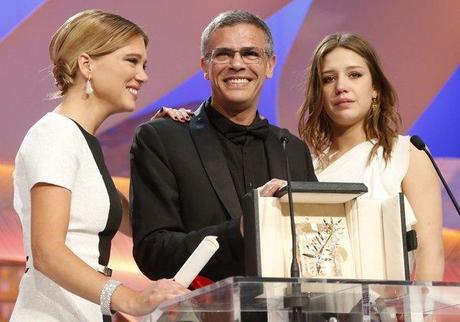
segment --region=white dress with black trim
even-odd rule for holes
[[[71,202],[68,229],[65,240],[66,246],[76,255],[96,270],[109,263],[111,241],[121,222],[122,209],[118,194],[106,167],[98,140],[72,120],[57,113],[51,112],[42,117],[28,132],[24,139],[16,157],[14,176],[14,207],[22,223],[24,248],[27,258],[26,271],[20,282],[19,295],[10,321],[110,321],[109,317],[103,317],[99,306],[66,290],[38,271],[34,269],[31,247],[31,199],[30,190],[36,183],[46,183],[66,188],[71,192]]]

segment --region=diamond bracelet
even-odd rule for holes
[[[114,280],[108,280],[104,286],[101,292],[100,297],[100,305],[101,311],[103,315],[111,316],[112,315],[110,307],[111,303],[111,299],[112,295],[116,288],[122,284],[121,282]]]

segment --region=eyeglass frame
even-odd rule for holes
[[[238,49],[223,47],[214,48],[214,49],[204,55],[204,58],[210,62],[217,64],[227,64],[231,62],[235,57],[236,53],[240,53],[239,54],[242,60],[246,64],[260,64],[264,58],[268,58],[272,55],[269,50],[259,47],[254,47],[251,46],[247,47],[242,47]],[[230,55],[225,61],[215,61],[214,53],[219,50],[227,50]],[[260,56],[253,61],[249,60],[241,52],[246,50],[247,51],[259,51]]]

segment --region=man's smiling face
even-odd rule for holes
[[[266,55],[267,44],[264,31],[253,25],[243,23],[216,29],[211,36],[208,45],[206,57],[202,58],[201,65],[206,77],[210,82],[212,91],[212,105],[228,111],[238,112],[250,109],[256,110],[262,86],[266,78],[272,78],[275,61],[275,57]],[[223,53],[234,53],[223,60],[228,62],[220,62],[218,58],[212,60],[212,53],[224,49]],[[243,48],[246,57],[242,57],[238,51]],[[259,59],[250,55],[260,54]],[[251,48],[255,50],[251,53]]]

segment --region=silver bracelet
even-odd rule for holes
[[[121,282],[114,280],[108,280],[104,286],[101,292],[100,297],[100,305],[101,311],[103,315],[111,316],[112,315],[110,307],[111,305],[111,299],[112,295],[116,288],[122,284]]]

